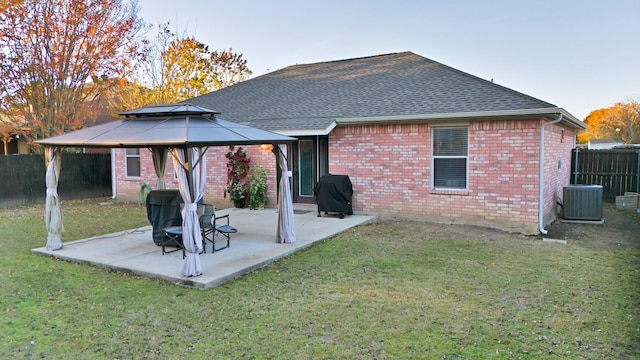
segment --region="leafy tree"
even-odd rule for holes
[[[137,62],[145,58],[145,44],[138,36],[145,25],[138,16],[138,6],[135,0],[125,4],[123,0],[0,0],[3,8],[0,15],[0,106],[4,113],[18,122],[23,122],[29,130],[31,139],[44,138],[81,127],[85,119],[95,116],[98,111],[95,100],[103,86],[111,84],[104,79],[124,77],[132,72]]]
[[[588,127],[588,129],[577,136],[577,142],[582,143],[586,143],[592,139],[599,139],[608,138],[616,134],[608,134],[608,131],[605,126],[607,112],[609,108],[604,108],[602,109],[594,110],[585,118],[584,122]]]
[[[609,130],[613,129],[626,144],[636,144],[640,139],[640,101],[630,101],[622,103],[617,103],[608,110],[606,125]]]
[[[585,122],[589,127],[586,131],[578,136],[578,142],[585,143],[592,139],[620,138],[624,142],[628,144],[634,144],[640,142],[640,101],[636,100],[628,100],[630,101],[617,103],[610,107],[597,110],[590,113]]]
[[[169,29],[169,23],[165,23],[158,26],[158,31],[150,56],[144,66],[144,70],[139,72],[133,81],[123,80],[118,81],[119,93],[110,95],[113,113],[117,113],[150,104],[167,103],[174,103],[205,94],[247,79],[252,74],[241,54],[234,53],[232,49],[220,51],[210,51],[208,45],[200,42],[191,36],[178,36]]]
[[[242,58],[242,54],[234,53],[232,49],[219,51],[209,51],[209,46],[200,42],[191,36],[184,36],[180,37],[168,30],[169,22],[160,26],[157,39],[160,49],[159,64],[160,74],[154,77],[161,80],[155,84],[158,90],[171,100],[180,101],[205,94],[212,91],[246,80],[252,73],[247,66],[247,61]]]
[[[182,100],[200,95],[209,92],[208,89],[212,89],[215,80],[212,67],[208,57],[209,51],[206,45],[197,41],[192,37],[180,39],[176,39],[170,43],[168,49],[162,53],[163,66],[164,89],[169,95],[169,97],[178,100]]]

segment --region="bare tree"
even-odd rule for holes
[[[247,66],[247,60],[243,59],[241,54],[234,53],[232,47],[231,49],[220,51],[215,51],[210,54],[210,60],[216,80],[214,84],[214,89],[218,89],[226,87],[245,80],[249,77],[252,73]]]

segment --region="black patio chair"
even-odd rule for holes
[[[239,232],[236,228],[230,225],[229,213],[219,217],[215,215],[215,206],[205,203],[203,213],[200,217],[200,222],[203,239],[203,247],[206,253],[206,241],[212,242],[212,253],[225,249],[230,247],[230,238],[231,234]],[[216,248],[215,236],[220,235],[226,238],[226,245]],[[226,221],[222,220],[226,219]]]
[[[177,251],[182,250],[183,260],[186,256],[185,249],[183,244],[182,235],[182,226],[172,226],[163,229],[163,240],[161,244],[162,250],[162,255],[167,253],[171,253]],[[176,249],[170,250],[166,250],[167,246],[176,247]]]
[[[182,241],[182,219],[180,210],[180,195],[178,190],[155,190],[149,192],[146,199],[147,217],[152,226],[152,237],[155,244],[162,247],[162,255],[176,251],[182,250],[184,259],[185,253]],[[167,251],[165,247],[176,247],[176,249]]]
[[[214,214],[214,206],[210,204],[204,204],[200,206],[199,215],[199,219],[202,237],[203,243],[203,253],[206,253],[206,249],[207,241],[213,242],[213,233],[214,235],[213,225],[211,220]]]

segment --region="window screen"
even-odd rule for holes
[[[136,148],[125,148],[126,170],[126,177],[141,177],[140,154],[140,149]]]
[[[467,189],[467,167],[468,145],[468,127],[455,127],[443,128],[435,127],[432,132],[432,176],[434,188],[442,188]]]

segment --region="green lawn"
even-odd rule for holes
[[[510,240],[494,240],[485,229],[478,229],[477,236],[462,236],[450,226],[410,222],[385,222],[358,227],[258,271],[209,290],[187,289],[168,283],[30,254],[30,249],[46,244],[42,206],[0,210],[0,311],[0,358],[93,359],[168,359],[187,358],[230,359],[470,359],[565,358],[569,359],[636,358],[640,355],[640,252],[636,249],[598,249],[543,243],[538,239],[502,234]],[[63,203],[66,231],[63,242],[147,225],[144,207],[136,204],[96,205],[97,200]]]

